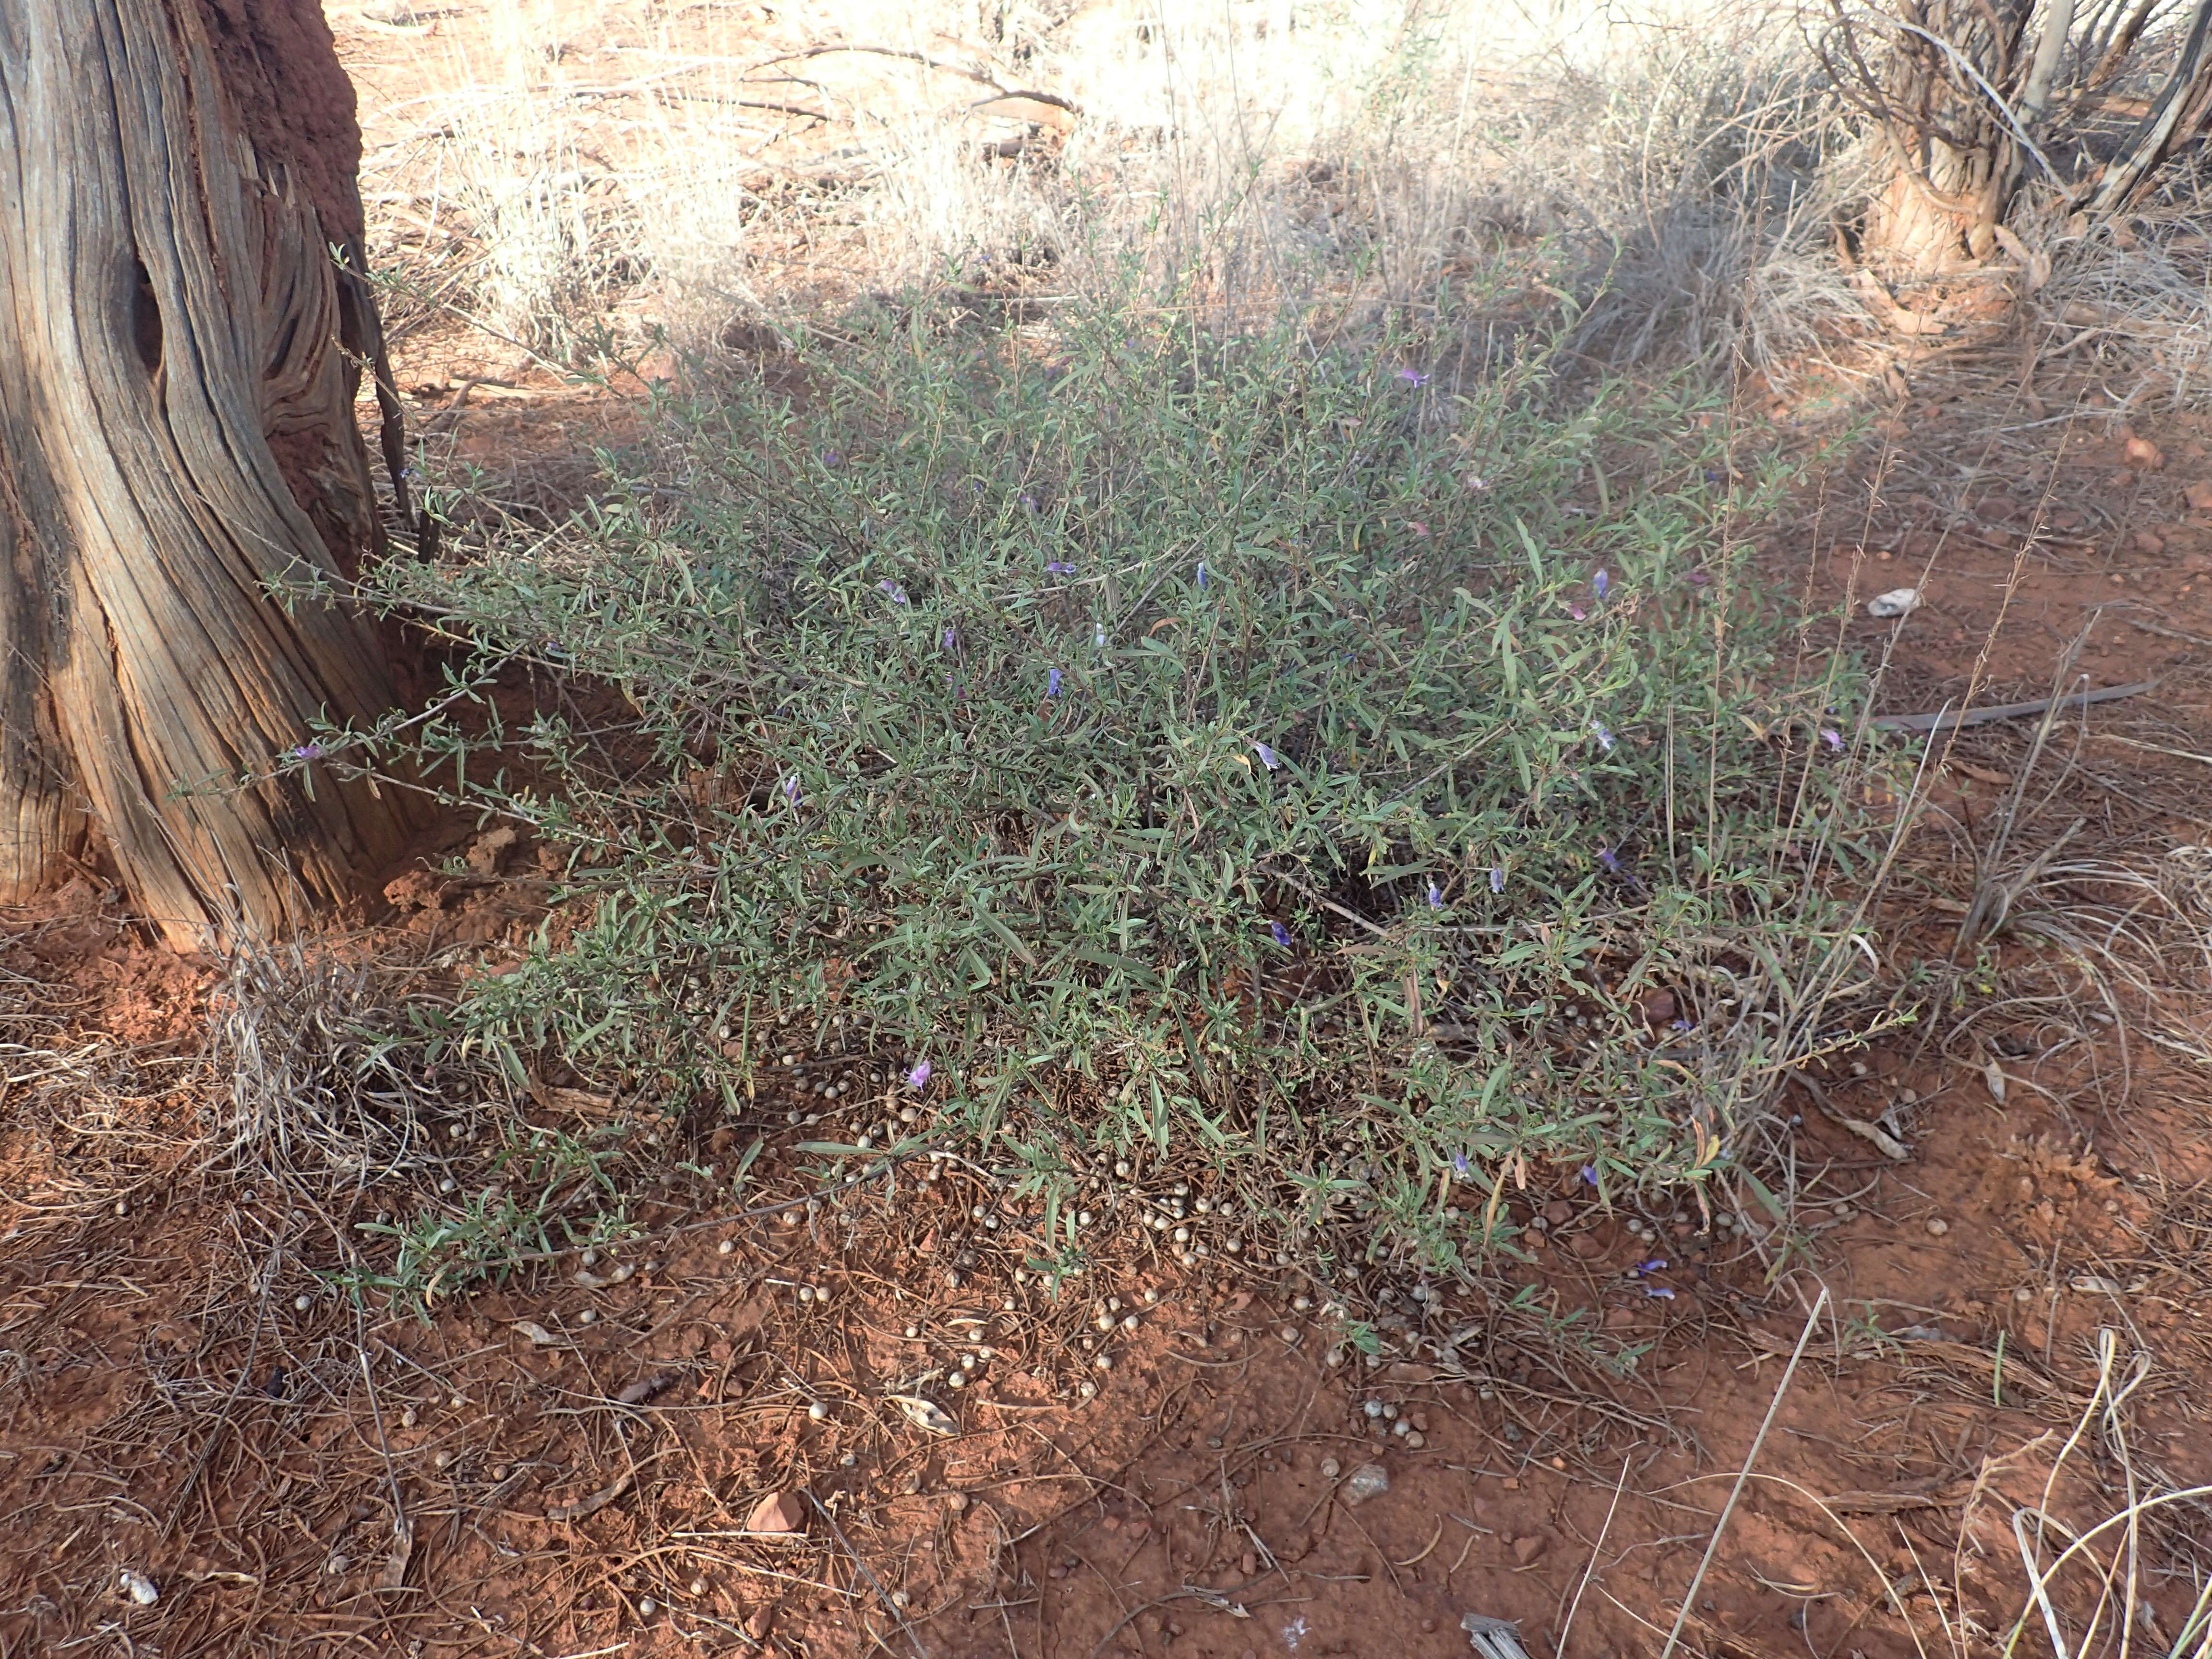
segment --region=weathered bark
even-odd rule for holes
[[[1990,149],[1956,146],[1932,135],[1913,143],[1905,135],[1891,133],[1895,162],[1886,187],[1869,204],[1863,244],[1870,262],[1899,274],[1933,276],[1986,253],[2002,216],[2005,158]]]
[[[1831,61],[1840,89],[1868,112],[1889,152],[1889,179],[1868,206],[1861,246],[1870,264],[1901,276],[1932,276],[1990,255],[2029,178],[2087,223],[2129,210],[2152,186],[2154,173],[2212,129],[2212,0],[2195,0],[2164,13],[2152,40],[2153,4],[2094,6],[2085,14],[2070,0],[1889,0],[1888,40],[1876,53],[1861,49],[1875,34],[1836,0],[1840,25]],[[2078,121],[2092,105],[2090,94],[2126,70],[2155,68],[2160,83],[2142,122],[2115,145],[2107,133],[2083,145],[2081,128],[2052,133],[2062,76],[2070,66],[2076,78],[2068,113]]]
[[[343,576],[375,540],[374,495],[352,406],[362,353],[374,349],[374,308],[358,276],[361,223],[353,101],[316,0],[5,0],[0,6],[0,896],[20,897],[53,882],[94,843],[103,846],[137,907],[180,945],[282,932],[346,899],[400,847],[409,825],[401,796],[321,772],[271,775],[275,759],[307,739],[312,720],[374,718],[393,701],[376,637],[365,618],[343,605],[273,602],[265,584],[313,573]]]
[[[1873,81],[1879,120],[1893,164],[1888,185],[1869,205],[1862,245],[1871,263],[1898,274],[1935,275],[1990,252],[2019,176],[2020,132],[1991,96],[2014,86],[2028,66],[2021,58],[2022,39],[2033,8],[2032,0],[1898,0],[1898,33],[1885,71]]]

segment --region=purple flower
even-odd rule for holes
[[[1616,854],[1608,848],[1601,847],[1596,853],[1596,859],[1608,872],[1618,875],[1621,872],[1621,867]]]
[[[1074,574],[1075,567],[1073,563],[1063,561],[1048,562],[1045,568],[1048,574],[1059,575],[1069,575]]]
[[[795,808],[800,805],[803,797],[798,776],[794,774],[786,777],[781,785],[781,792],[787,802]]]
[[[1685,1035],[1693,1032],[1697,1028],[1693,1023],[1685,1018],[1678,1018],[1671,1023],[1668,1029]]]
[[[1586,618],[1586,613],[1581,606],[1571,604],[1567,608],[1571,617],[1579,623]]]
[[[1840,733],[1833,729],[1824,728],[1820,732],[1821,741],[1833,751],[1840,751],[1844,747],[1844,741]]]
[[[1048,678],[1046,696],[1049,698],[1056,698],[1061,695],[1062,686],[1062,671],[1056,666],[1048,670]]]
[[[1609,591],[1609,575],[1606,568],[1601,568],[1595,573],[1591,585],[1595,596],[1601,600],[1606,599]]]
[[[1673,1300],[1675,1296],[1674,1291],[1668,1287],[1647,1285],[1644,1287],[1646,1297],[1650,1298]]]
[[[1603,751],[1609,753],[1615,748],[1615,738],[1602,723],[1592,720],[1590,731]]]
[[[1196,585],[1200,590],[1204,591],[1209,583],[1206,568],[1205,562],[1201,562],[1196,565]]]
[[[1653,1258],[1638,1264],[1632,1271],[1638,1275],[1663,1270],[1668,1266],[1668,1261],[1662,1258]]]
[[[1027,509],[1033,511],[1037,510],[1037,503],[1030,494],[1024,492],[1018,496],[1020,504]]]
[[[1259,757],[1268,770],[1279,769],[1280,761],[1276,752],[1266,742],[1255,741],[1253,745]]]
[[[842,464],[842,459],[839,452],[833,449],[825,449],[822,453],[822,459],[824,465],[831,469],[839,468]]]
[[[1489,872],[1489,884],[1493,894],[1502,894],[1505,886],[1505,873],[1501,867],[1492,866]]]
[[[1692,570],[1686,578],[1692,586],[1702,586],[1708,584],[1711,579],[1708,574],[1702,570]]]
[[[1431,378],[1430,374],[1409,368],[1397,371],[1396,378],[1410,386],[1417,387],[1425,384]]]
[[[1579,1173],[1583,1182],[1594,1188],[1600,1186],[1598,1175],[1593,1165],[1583,1165]]]
[[[900,584],[887,577],[879,581],[878,586],[895,604],[903,605],[908,604],[908,598]]]
[[[1463,1151],[1453,1154],[1452,1166],[1455,1172],[1462,1181],[1471,1181],[1474,1176],[1470,1160]]]
[[[919,1090],[926,1086],[932,1076],[933,1068],[930,1061],[926,1058],[915,1066],[906,1075],[906,1082],[909,1087]]]
[[[293,757],[304,761],[311,761],[321,758],[326,751],[323,746],[318,743],[309,742],[295,746],[289,751]]]
[[[1437,884],[1432,881],[1428,884],[1426,896],[1429,907],[1433,910],[1439,910],[1444,907],[1444,898]]]
[[[1285,927],[1279,921],[1271,921],[1269,925],[1272,937],[1277,945],[1287,951],[1292,946],[1292,939]]]
[[[957,647],[957,636],[955,629],[948,624],[942,630],[940,642],[942,651],[949,653]]]

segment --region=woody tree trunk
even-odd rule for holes
[[[1934,276],[1987,258],[2000,246],[2016,259],[2028,254],[2008,225],[2024,198],[2060,207],[2078,229],[2136,208],[2154,189],[2158,171],[2212,132],[2212,0],[1881,0],[1875,5],[1830,0],[1834,17],[1824,54],[1836,88],[1863,111],[1886,164],[1860,226],[1861,248],[1871,266],[1901,278]]]
[[[317,0],[5,0],[0,6],[0,900],[35,893],[88,857],[109,859],[136,905],[180,946],[276,933],[356,895],[361,878],[397,852],[409,825],[398,792],[276,759],[308,741],[313,721],[370,719],[390,708],[393,692],[369,622],[346,605],[272,599],[270,584],[348,576],[377,538],[374,490],[353,408],[362,361],[378,356],[374,306],[359,276],[362,225],[353,99]]]

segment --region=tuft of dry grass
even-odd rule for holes
[[[425,1018],[438,1000],[418,970],[380,960],[349,941],[335,939],[244,946],[231,957],[211,1000],[206,1061],[212,1083],[208,1162],[228,1175],[266,1176],[283,1184],[336,1194],[362,1192],[391,1178],[418,1171],[437,1158],[436,1136],[466,1142],[511,1113],[514,1093],[503,1073],[441,1051]]]

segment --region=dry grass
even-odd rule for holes
[[[639,349],[657,325],[697,348],[736,321],[811,314],[867,291],[950,287],[1036,295],[1149,293],[1157,303],[1231,319],[1324,300],[1346,319],[1426,311],[1440,285],[1491,283],[1502,256],[1536,289],[1501,295],[1493,327],[1570,320],[1587,349],[1621,362],[1745,353],[1777,366],[1864,314],[1826,252],[1837,117],[1812,82],[1791,8],[1746,0],[1623,8],[1498,8],[1459,0],[1398,9],[1273,2],[1162,14],[1129,3],[981,9],[839,4],[778,15],[599,9],[586,31],[560,9],[519,4],[460,16],[410,49],[437,89],[372,120],[371,188],[384,216],[384,262],[505,337],[572,364]]]
[[[441,1051],[428,1021],[440,1000],[423,967],[379,958],[340,938],[243,947],[231,959],[212,1000],[205,1062],[216,1087],[207,1157],[229,1176],[273,1178],[340,1205],[384,1182],[443,1169],[439,1139],[465,1144],[511,1117],[516,1091],[497,1070]]]

